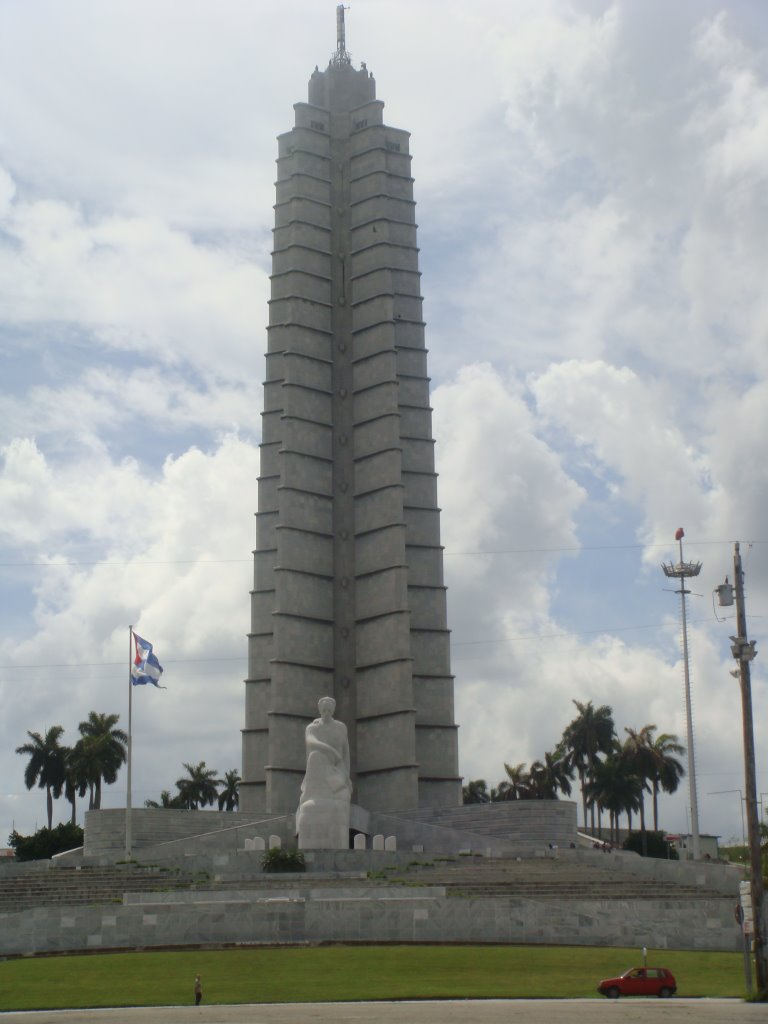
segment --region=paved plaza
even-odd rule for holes
[[[599,1024],[621,1020],[622,1024],[657,1024],[739,1024],[766,1020],[766,1006],[725,999],[619,1000],[486,1000],[295,1004],[181,1007],[47,1011],[0,1013],[0,1024],[191,1024],[353,1024],[508,1024]]]

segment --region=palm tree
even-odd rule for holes
[[[652,736],[657,726],[649,724],[637,730],[625,726],[627,737],[623,746],[634,772],[641,781],[639,810],[643,857],[647,854],[647,843],[645,819],[644,798],[645,792],[651,789],[649,783],[656,771],[656,761],[652,748]]]
[[[631,823],[631,814],[639,809],[641,788],[641,782],[633,770],[631,762],[621,745],[616,740],[614,750],[603,760],[596,760],[591,778],[586,785],[589,800],[609,813],[610,840],[618,843],[619,819],[620,813],[627,813]]]
[[[183,762],[183,766],[187,771],[189,777],[179,779],[176,783],[183,806],[191,810],[196,810],[201,806],[212,805],[217,800],[218,794],[217,787],[221,784],[221,780],[217,779],[215,770],[207,769],[204,760],[195,765]]]
[[[529,795],[530,777],[526,769],[526,764],[522,762],[515,765],[510,765],[505,762],[504,767],[508,778],[501,781],[493,791],[492,799],[499,801],[524,799]]]
[[[473,804],[486,803],[490,801],[491,797],[488,792],[486,779],[478,779],[469,781],[462,789],[464,804]]]
[[[587,798],[586,781],[593,773],[595,763],[600,753],[608,753],[611,748],[615,730],[611,707],[605,705],[595,708],[590,700],[586,703],[573,700],[579,714],[564,730],[562,741],[563,748],[568,751],[571,761],[579,776],[583,807],[584,827],[587,828]],[[594,805],[592,811],[592,824],[594,828]]]
[[[31,741],[16,748],[16,753],[29,755],[30,759],[25,769],[24,778],[27,789],[31,789],[36,785],[46,790],[48,830],[52,829],[53,798],[60,798],[66,779],[66,749],[59,744],[59,740],[64,731],[63,726],[57,725],[47,729],[44,738],[40,733],[27,731]]]
[[[218,795],[218,804],[219,810],[234,811],[239,803],[239,786],[241,779],[237,769],[224,772],[224,776],[221,782],[222,788]]]
[[[162,790],[159,802],[151,799],[145,799],[144,806],[148,808],[181,809],[186,807],[180,796],[171,796],[170,790]]]
[[[88,810],[96,809],[96,788],[101,779],[102,758],[101,753],[102,740],[92,736],[81,737],[70,751],[71,770],[84,784],[85,789],[89,794],[89,801]]]
[[[65,785],[64,790],[65,796],[71,805],[71,824],[76,825],[76,797],[83,798],[90,787],[85,764],[82,758],[82,739],[71,748],[65,748]]]
[[[566,796],[571,794],[571,780],[573,776],[573,768],[562,747],[558,746],[554,752],[545,752],[543,760],[534,761],[531,765],[529,775],[531,796],[535,799],[558,799],[557,790],[562,791]]]
[[[654,758],[654,773],[651,778],[653,797],[653,823],[654,831],[658,831],[658,797],[660,789],[669,794],[675,793],[685,773],[683,765],[674,755],[680,755],[685,754],[686,750],[679,742],[675,734],[662,733],[655,739],[649,737],[650,748]]]
[[[116,781],[119,769],[126,762],[128,735],[121,729],[115,728],[120,716],[116,714],[105,714],[91,711],[86,721],[80,723],[78,728],[83,739],[90,742],[85,744],[91,764],[91,777],[88,782],[93,785],[91,804],[91,809],[99,809],[101,805],[101,787],[102,781],[110,785]]]

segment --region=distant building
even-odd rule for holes
[[[673,849],[677,850],[679,860],[693,860],[693,838],[691,834],[666,834],[665,838]],[[719,836],[700,834],[700,858],[714,860],[719,859]]]

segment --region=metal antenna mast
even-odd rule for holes
[[[680,594],[681,606],[682,641],[688,753],[688,767],[691,813],[691,828],[694,860],[700,860],[700,842],[694,740],[689,663],[686,608],[686,596],[691,592],[685,588],[685,580],[696,576],[700,573],[702,566],[700,562],[685,562],[683,558],[682,540],[684,533],[682,526],[676,531],[675,538],[679,543],[679,560],[678,564],[662,563],[662,569],[667,577],[680,580],[680,589],[675,592]]]
[[[345,32],[345,10],[350,8],[344,6],[344,4],[338,4],[336,8],[337,38],[337,48],[331,59],[331,64],[338,66],[347,65],[351,63],[351,55],[346,51]]]

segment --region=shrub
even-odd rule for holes
[[[278,848],[271,848],[265,852],[262,862],[262,868],[264,872],[304,872],[306,868],[303,852],[296,850],[285,850]]]
[[[646,830],[646,856],[650,858],[678,860],[678,851],[666,841],[662,832]],[[643,855],[643,849],[642,832],[634,831],[624,840],[623,849]]]
[[[52,829],[41,828],[31,836],[23,836],[14,830],[8,840],[10,847],[14,849],[16,860],[23,861],[49,859],[56,854],[82,846],[84,842],[84,833],[82,827],[68,823],[62,823]]]

